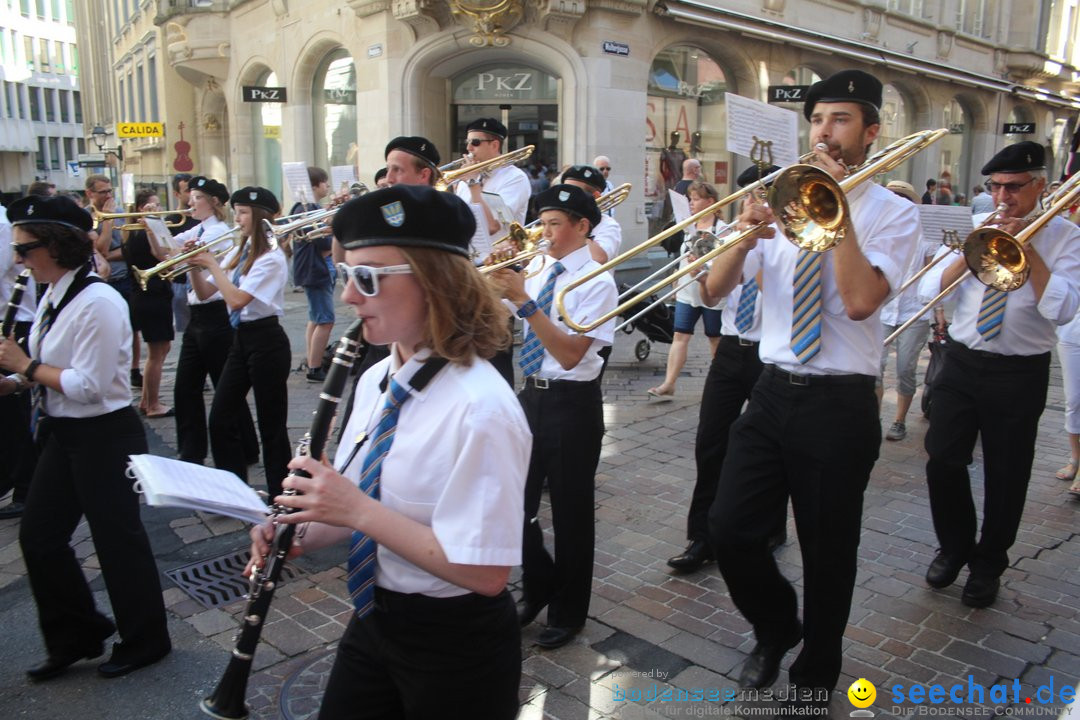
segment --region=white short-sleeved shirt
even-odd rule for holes
[[[62,369],[60,380],[63,394],[47,387],[45,399],[45,411],[51,417],[84,418],[100,416],[131,405],[129,377],[131,362],[132,333],[127,304],[121,295],[104,282],[93,283],[84,287],[62,310],[46,333],[42,342],[41,331],[44,314],[51,304],[59,304],[74,280],[77,270],[70,270],[46,290],[39,305],[30,334],[30,355],[44,364]]]
[[[550,353],[545,353],[537,377],[552,380],[588,381],[598,378],[604,362],[598,353],[601,348],[613,343],[616,319],[614,318],[584,335],[594,340],[579,363],[570,370],[564,369]],[[566,311],[577,324],[585,324],[616,308],[618,292],[610,273],[602,273],[568,294],[565,300]],[[566,270],[556,277],[555,296],[575,279],[600,266],[590,255],[588,247],[583,246],[559,260]],[[534,258],[527,268],[527,273],[534,274],[525,280],[525,291],[534,300],[538,298],[555,262],[554,258],[544,255]],[[574,334],[559,316],[557,303],[553,299],[550,316],[557,327],[568,334]]]
[[[780,229],[776,227],[777,237],[758,241],[764,270],[762,297],[764,308],[760,353],[763,363],[774,364],[789,372],[801,374],[848,374],[879,375],[884,336],[879,310],[860,322],[849,319],[835,282],[832,251],[823,252],[822,275],[822,318],[820,351],[806,364],[799,363],[791,347],[791,335],[794,273],[800,249],[784,238]],[[857,186],[847,196],[856,238],[862,253],[873,266],[882,272],[890,287],[895,289],[902,283],[904,272],[919,244],[920,226],[916,206],[881,186],[871,183]]]
[[[593,240],[607,255],[609,261],[618,255],[621,246],[622,238],[621,225],[611,217],[603,215],[601,221],[593,231]]]
[[[756,276],[761,268],[760,256],[756,248],[747,255],[743,268],[741,281],[733,289],[726,298],[726,309],[722,316],[722,335],[737,336],[753,342],[758,342],[761,338],[761,331],[763,300],[763,296],[759,288],[754,307],[753,319],[750,329],[745,332],[740,332],[736,326],[737,311],[745,283]]]
[[[509,165],[494,170],[483,185],[483,192],[498,194],[518,223],[524,224],[532,188],[527,174],[515,166]],[[508,229],[508,224],[503,226],[499,234],[493,237],[488,231],[488,225],[485,212],[481,204],[472,202],[472,194],[466,183],[462,182],[457,184],[455,191],[469,206],[476,220],[476,230],[470,244],[471,251],[476,258],[481,259],[490,255],[493,243]]]
[[[275,248],[258,257],[247,274],[241,276],[237,285],[238,289],[252,296],[252,300],[241,310],[240,323],[248,322],[272,316],[284,317],[284,288],[288,278],[287,260],[280,249]],[[235,251],[228,255],[226,261],[221,264],[224,269],[235,255]],[[236,269],[225,269],[226,275],[231,279]],[[212,275],[207,275],[207,281],[216,287],[216,283]]]
[[[903,293],[894,297],[881,308],[881,320],[883,325],[893,327],[899,326],[918,313],[923,304],[919,302],[917,283],[908,288]],[[919,250],[912,257],[911,263],[906,270],[903,280],[905,282],[923,268],[927,259],[933,256],[942,243],[927,239],[921,229],[921,215],[919,215],[920,229],[920,241]],[[924,314],[921,321],[929,323],[930,319],[930,314]]]
[[[989,341],[984,340],[977,329],[977,320],[986,288],[976,277],[968,277],[953,294],[957,302],[949,332],[951,337],[971,349],[1010,355],[1026,356],[1048,352],[1058,340],[1056,328],[1072,321],[1080,305],[1080,228],[1061,217],[1054,217],[1029,242],[1050,269],[1050,276],[1041,300],[1036,304],[1034,289],[1030,282],[1007,294],[1005,310],[1000,335]],[[944,260],[924,276],[918,286],[920,301],[927,302],[941,291],[941,280],[945,270],[952,262]],[[972,217],[975,228],[982,223],[987,215],[977,215]],[[938,254],[949,252],[943,246]]]
[[[528,422],[512,390],[488,361],[477,359],[469,366],[448,363],[421,391],[411,391],[411,396],[402,406],[393,444],[383,461],[380,482],[380,501],[387,507],[431,528],[451,563],[511,567],[521,562],[524,489],[532,443]],[[370,434],[376,428],[387,396],[380,386],[389,371],[399,384],[407,385],[430,352],[420,352],[401,365],[395,347],[388,357],[367,371],[357,385],[354,406],[337,453],[338,465],[353,451],[353,441],[362,430]],[[440,597],[463,595],[469,591],[430,574],[381,545],[377,551],[376,585],[389,590]],[[363,447],[342,474],[358,483],[367,447]]]
[[[220,220],[215,216],[211,216],[196,226],[175,236],[174,241],[179,247],[190,240],[195,240],[204,244],[226,233],[230,229],[228,225]],[[194,305],[205,304],[223,299],[219,291],[205,299],[200,299],[193,288],[189,286],[187,294],[188,305]],[[210,250],[221,250],[225,243],[224,239],[221,243]]]

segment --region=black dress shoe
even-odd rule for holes
[[[1000,580],[998,576],[992,577],[971,574],[964,587],[961,598],[962,603],[966,606],[974,608],[985,608],[995,602],[1000,585]]]
[[[522,600],[517,605],[517,610],[520,627],[524,627],[532,623],[545,606],[545,604]]]
[[[553,649],[561,647],[570,642],[580,631],[581,627],[572,628],[548,626],[537,638],[535,644],[541,647],[549,649]]]
[[[38,682],[49,680],[61,675],[73,664],[83,659],[93,659],[103,654],[104,650],[102,643],[82,651],[74,651],[54,656],[50,655],[43,663],[26,671],[27,675],[31,681]]]
[[[778,675],[781,661],[786,652],[798,644],[802,637],[802,627],[800,622],[789,635],[778,642],[770,643],[758,642],[742,669],[739,679],[740,687],[762,689],[770,686],[775,682]]]
[[[690,542],[685,551],[681,554],[668,559],[667,564],[671,567],[682,572],[692,572],[697,570],[706,563],[714,560],[713,554],[706,541],[699,540],[695,540]]]
[[[172,645],[167,645],[163,648],[151,652],[134,655],[129,655],[123,651],[123,646],[117,642],[114,646],[112,655],[109,660],[98,666],[98,671],[101,676],[108,678],[114,678],[122,676],[157,662],[169,654]]]
[[[927,584],[935,588],[945,588],[954,582],[966,562],[939,551],[929,567],[925,577]]]
[[[23,514],[25,507],[24,503],[13,501],[8,505],[0,509],[0,519],[7,519],[18,518]]]

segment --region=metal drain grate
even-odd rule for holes
[[[229,604],[244,597],[248,591],[249,583],[242,573],[248,561],[249,554],[246,550],[204,560],[167,571],[164,573],[185,592],[205,607],[212,608]],[[283,569],[280,583],[284,583],[304,575],[304,571],[287,562]]]

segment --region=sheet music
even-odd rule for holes
[[[674,216],[674,222],[679,223],[691,216],[689,201],[688,197],[669,188],[668,192]]]
[[[173,240],[173,236],[166,226],[164,222],[160,217],[152,216],[145,216],[144,221],[147,228],[147,232],[152,238],[158,247],[164,248],[175,251],[178,247]]]
[[[177,506],[225,515],[256,524],[262,522],[270,511],[255,491],[232,473],[226,471],[173,459],[146,454],[130,455],[128,475],[136,479],[135,490],[143,494],[150,506]]]
[[[355,165],[343,165],[341,166],[332,166],[330,171],[331,181],[330,188],[336,192],[347,191],[352,184],[358,181]]]
[[[500,225],[507,226],[516,219],[513,214],[498,193],[486,192],[486,191],[481,194],[495,218],[499,220]]]
[[[293,203],[299,202],[304,203],[314,202],[313,191],[307,171],[307,165],[303,162],[282,162],[283,176],[290,191]]]
[[[918,205],[923,229],[924,239],[929,242],[938,243],[943,242],[946,231],[956,232],[961,240],[971,233],[973,226],[971,208],[963,206],[937,205]]]
[[[772,142],[772,163],[782,167],[796,163],[799,157],[798,146],[798,115],[793,111],[773,106],[728,92],[725,96],[726,105],[727,151],[751,158],[751,151],[755,144],[754,138]]]

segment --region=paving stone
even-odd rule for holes
[[[227,631],[236,632],[238,627],[236,620],[229,614],[215,608],[192,615],[186,621],[203,635],[208,636]]]

